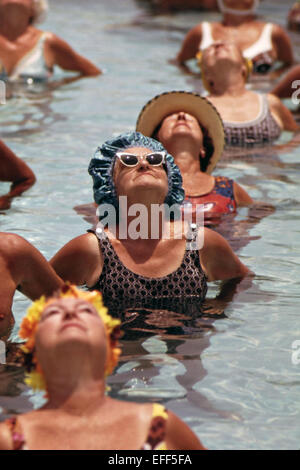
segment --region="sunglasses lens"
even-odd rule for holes
[[[134,155],[126,154],[122,154],[120,158],[123,164],[127,166],[133,166],[137,165],[138,161],[138,158]]]
[[[147,155],[146,159],[150,165],[160,165],[162,163],[163,159],[163,155],[159,153],[153,153],[148,155]]]

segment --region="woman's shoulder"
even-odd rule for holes
[[[146,431],[146,439],[142,446],[142,449],[147,450],[152,450],[156,449],[165,450],[189,450],[193,449],[198,450],[203,450],[204,448],[195,434],[178,416],[171,411],[167,410],[164,405],[157,403],[144,403],[140,404],[134,403],[127,403],[125,412],[129,416],[133,414],[141,422],[142,426]],[[124,408],[124,403],[118,405]]]
[[[269,108],[273,116],[277,123],[282,129],[293,132],[299,131],[299,126],[295,120],[291,112],[282,102],[276,95],[269,93],[267,97]]]
[[[201,22],[195,25],[189,30],[187,34],[187,38],[194,38],[192,39],[200,38],[202,37],[203,23]]]
[[[72,239],[69,243],[69,245],[71,245],[75,248],[80,248],[84,250],[84,251],[88,251],[93,250],[98,248],[98,238],[95,231],[91,230]]]
[[[284,27],[283,27],[278,24],[272,23],[267,23],[270,24],[272,27],[272,38],[275,39],[278,37],[286,36],[287,34],[287,33]]]
[[[17,234],[8,232],[0,232],[0,238],[1,242],[0,247],[0,255],[2,255],[6,258],[9,258],[10,256],[15,257],[19,255],[23,255],[25,251],[28,252],[35,251],[35,248],[25,239],[21,236]]]
[[[65,49],[70,47],[66,41],[64,40],[59,36],[52,32],[48,31],[41,31],[42,34],[41,37],[44,38],[46,47],[50,50]]]

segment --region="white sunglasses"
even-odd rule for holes
[[[141,156],[124,152],[118,152],[116,153],[116,157],[120,160],[122,164],[128,167],[133,167],[137,166],[142,159],[144,159],[152,166],[159,166],[165,163],[166,153],[167,152],[161,151],[157,151]]]

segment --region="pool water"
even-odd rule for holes
[[[129,317],[120,365],[109,381],[111,395],[125,400],[160,401],[186,421],[209,449],[297,449],[300,441],[300,370],[295,341],[300,340],[299,302],[300,282],[300,166],[298,145],[286,145],[291,136],[285,133],[280,140],[281,148],[257,149],[254,154],[243,150],[228,153],[214,174],[229,176],[245,187],[252,197],[275,207],[266,218],[242,208],[234,219],[224,220],[223,231],[230,233],[231,244],[236,244],[241,260],[257,275],[247,290],[241,285],[233,299],[224,303],[211,301],[211,307],[218,318],[191,323],[185,318],[170,315],[163,318],[149,314],[142,325]],[[21,90],[0,109],[1,138],[31,166],[37,176],[37,183],[21,197],[15,199],[10,210],[0,213],[1,231],[19,234],[35,245],[49,259],[70,239],[85,232],[91,226],[73,210],[74,206],[92,202],[91,179],[87,172],[88,163],[98,145],[111,136],[134,128],[137,116],[144,104],[156,94],[173,89],[195,90],[201,87],[196,79],[185,75],[167,61],[177,53],[186,30],[204,18],[212,20],[218,17],[218,13],[184,12],[173,15],[151,16],[140,2],[132,0],[72,0],[50,0],[50,12],[43,28],[60,35],[77,50],[103,68],[104,75],[52,89],[34,86],[25,92]],[[1,421],[11,414],[27,411],[42,404],[41,395],[35,396],[22,384],[22,370],[13,364],[0,368],[0,401]],[[293,1],[265,0],[260,10],[269,20],[284,25],[287,12]],[[15,296],[13,310],[17,320],[11,340],[16,340],[16,331],[29,301],[18,292]],[[219,283],[213,283],[209,290],[209,299],[214,299],[219,289]],[[300,36],[293,32],[292,37],[297,57]],[[263,79],[255,85],[262,90],[268,90],[269,83]],[[58,69],[56,77],[61,78],[63,74]],[[5,191],[6,185],[1,183],[1,191]]]

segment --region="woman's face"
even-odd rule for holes
[[[201,62],[201,69],[207,82],[214,82],[219,77],[226,76],[229,72],[243,73],[246,75],[246,68],[243,56],[239,48],[233,43],[218,41],[204,50]]]
[[[33,4],[33,0],[0,0],[0,10],[2,15],[11,17],[16,20],[20,17],[24,17],[29,18],[33,16],[34,14]]]
[[[106,334],[104,325],[102,320],[95,308],[92,304],[82,299],[67,297],[68,298],[55,299],[51,300],[46,306],[41,316],[36,335],[36,349],[37,355],[44,357],[51,353],[62,346],[67,346],[73,344],[77,345],[81,344],[92,350],[98,350],[103,358],[106,358]]]
[[[157,134],[157,138],[168,151],[172,154],[172,147],[177,140],[179,136],[183,142],[182,138],[191,139],[197,142],[200,149],[203,147],[203,134],[201,128],[197,119],[192,115],[185,112],[180,111],[171,114],[165,117]]]
[[[123,150],[121,152],[135,155],[139,158],[138,165],[131,167],[125,166],[117,157],[114,168],[114,183],[118,196],[126,196],[130,194],[138,194],[137,190],[154,189],[159,193],[165,193],[166,197],[168,190],[168,180],[166,171],[163,165],[157,166],[152,166],[144,157],[147,155],[156,152],[150,149],[141,147],[134,147]]]
[[[242,54],[239,48],[234,43],[223,41],[217,41],[206,49],[204,50],[202,58],[201,65],[206,70],[216,66],[218,67],[221,61],[225,62],[225,61],[229,64],[233,63],[243,65],[244,61]]]
[[[33,0],[0,0],[0,6],[1,8],[11,6],[16,6],[25,8],[29,9],[33,8]]]

